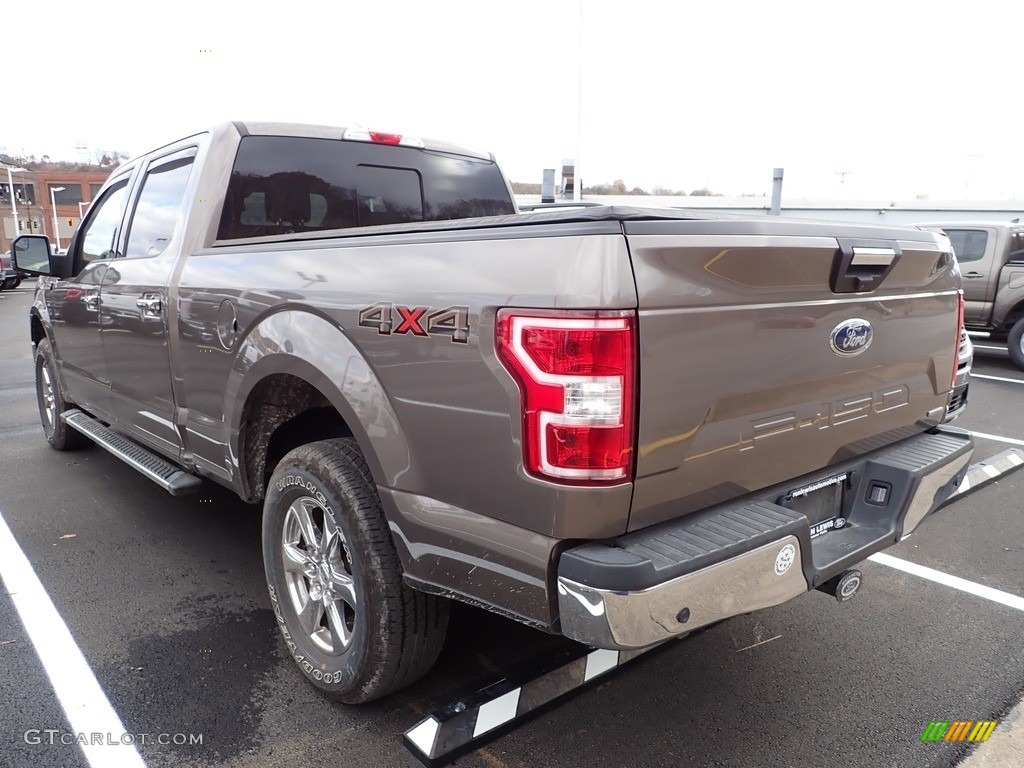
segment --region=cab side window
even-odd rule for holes
[[[97,259],[104,259],[113,257],[114,239],[123,215],[126,200],[128,181],[127,177],[108,189],[101,200],[93,206],[93,212],[83,231],[78,256],[82,266]]]
[[[150,167],[146,173],[130,224],[125,256],[129,258],[158,256],[166,248],[175,233],[196,151],[188,150],[166,161]]]
[[[988,233],[983,230],[963,230],[945,230],[952,244],[957,261],[961,263],[980,260],[984,256],[988,238]]]

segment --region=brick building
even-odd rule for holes
[[[104,182],[114,168],[75,172],[36,170],[13,173],[11,177],[14,188],[13,202],[9,188],[6,168],[0,164],[0,249],[8,253],[13,238],[20,234],[36,234],[47,235],[52,243],[57,242],[59,247],[66,248],[77,224]],[[56,201],[57,238],[54,235],[54,218],[51,199]],[[16,233],[12,203],[17,208],[18,228]]]

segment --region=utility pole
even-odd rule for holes
[[[581,201],[581,178],[582,136],[582,111],[583,97],[582,93],[583,81],[583,34],[584,12],[584,0],[579,0],[578,48],[577,59],[577,143],[574,168],[573,201]]]

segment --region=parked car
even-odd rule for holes
[[[13,289],[19,287],[22,281],[22,276],[14,269],[10,255],[4,253],[0,253],[0,290]]]
[[[977,338],[990,338],[1006,342],[1010,358],[1018,368],[1024,369],[1024,222],[983,222],[963,221],[919,225],[924,228],[946,234],[950,239],[962,274],[965,303],[965,325],[969,334]]]
[[[349,704],[369,701],[408,685],[432,667],[444,642],[451,598],[601,649],[640,649],[735,615],[777,605],[817,588],[845,602],[861,585],[857,564],[900,541],[961,486],[973,449],[971,434],[944,424],[963,409],[962,293],[949,237],[921,229],[759,217],[721,217],[693,211],[592,206],[518,214],[506,178],[491,156],[443,143],[363,130],[236,122],[187,137],[128,162],[113,171],[61,259],[36,235],[15,241],[16,263],[42,276],[26,321],[35,355],[36,393],[45,439],[59,451],[93,440],[172,493],[188,492],[208,477],[262,508],[264,565],[270,598],[284,644],[311,685]]]

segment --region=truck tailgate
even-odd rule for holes
[[[952,378],[958,337],[958,272],[943,236],[911,229],[803,221],[705,221],[665,220],[623,222],[637,282],[640,348],[637,472],[629,529],[634,530],[814,472],[858,454],[922,432],[942,419]]]

